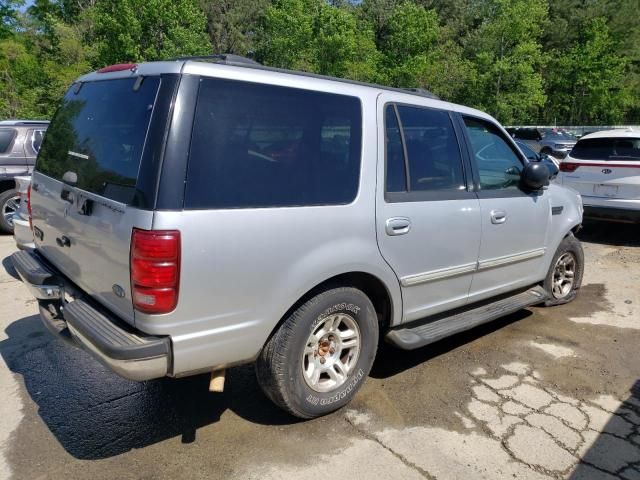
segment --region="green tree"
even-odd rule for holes
[[[245,55],[254,52],[256,35],[267,8],[271,5],[272,0],[200,0],[200,5],[207,18],[207,29],[214,53],[231,53]]]
[[[448,40],[443,41],[442,29],[436,10],[428,10],[421,6],[411,2],[405,2],[396,6],[386,21],[380,46],[384,56],[384,82],[399,87],[425,88],[447,100],[460,100],[466,85],[474,74],[473,65],[462,57],[462,48]]]
[[[537,119],[538,114],[546,99],[541,72],[545,59],[539,39],[548,18],[548,6],[545,0],[488,0],[482,4],[478,13],[482,16],[483,20],[479,27],[470,34],[465,42],[466,51],[470,58],[476,65],[477,75],[470,92],[472,102],[478,107],[489,112],[505,123],[527,123]]]
[[[323,0],[278,0],[275,4],[268,8],[265,17],[257,55],[260,60],[269,65],[284,68],[289,68],[360,80],[369,80],[376,77],[376,69],[379,56],[376,49],[372,31],[369,26],[358,21],[356,17],[349,9],[333,7]]]
[[[549,116],[566,119],[568,123],[591,124],[603,123],[607,124],[621,122],[627,109],[633,105],[633,99],[630,87],[625,81],[629,65],[627,59],[620,55],[604,19],[596,18],[587,25],[584,32],[585,38],[566,53],[555,51],[548,73],[548,79],[550,95],[548,104]]]
[[[24,0],[0,0],[0,39],[6,38],[14,33],[15,27],[18,21],[18,8],[24,4]]]
[[[171,0],[112,0],[96,2],[96,6],[85,11],[93,28],[87,40],[95,45],[97,56],[97,66],[129,61],[135,62],[166,59],[181,56],[211,54],[211,47],[206,31],[206,19],[195,0],[183,0],[179,2]]]

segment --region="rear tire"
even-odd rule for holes
[[[372,303],[362,291],[354,288],[342,287],[326,290],[307,301],[288,316],[267,342],[256,362],[257,379],[264,393],[277,405],[296,417],[308,419],[328,414],[346,405],[354,396],[368,375],[375,357],[378,341],[378,319]]]
[[[20,202],[20,197],[14,188],[1,193],[0,194],[0,232],[9,234],[13,234],[13,224],[12,217],[17,214],[18,209]]]
[[[553,306],[568,303],[574,300],[581,285],[584,271],[584,254],[580,241],[575,238],[572,233],[563,239],[556,252],[553,258],[548,272],[543,284],[544,288],[551,298],[545,302],[544,306]]]

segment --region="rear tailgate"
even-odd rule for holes
[[[571,153],[561,165],[563,184],[572,187],[585,197],[596,197],[605,199],[634,200],[640,199],[640,139],[636,138],[620,137],[622,138],[597,138],[580,140]]]
[[[33,178],[31,200],[35,242],[40,252],[75,283],[94,298],[131,323],[134,319],[130,285],[129,255],[132,227],[151,229],[152,211],[133,207],[140,195],[137,185],[140,166],[147,143],[147,136],[161,81],[160,77],[130,77],[84,83],[71,88],[51,124],[41,149]]]

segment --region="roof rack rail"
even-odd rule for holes
[[[250,58],[233,54],[213,54],[215,55],[195,56],[190,56],[180,57],[171,59],[177,61],[196,61],[218,63],[228,65],[236,65],[257,66],[262,64]]]
[[[439,97],[431,92],[423,88],[415,87],[411,87],[407,88],[402,88],[402,90],[404,90],[417,94],[433,99],[440,100],[440,97]]]

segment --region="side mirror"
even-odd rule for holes
[[[545,165],[546,165],[549,170],[549,179],[552,180],[556,178],[559,172],[559,168],[557,164],[547,155],[542,155],[540,159],[540,162]]]
[[[544,162],[530,162],[525,165],[521,175],[521,183],[524,189],[531,191],[538,191],[549,185],[550,173],[549,169]]]

